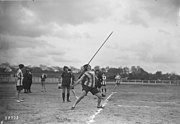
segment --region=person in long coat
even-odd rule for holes
[[[28,83],[27,92],[30,93],[31,93],[31,89],[32,81],[32,75],[31,71],[28,71]]]
[[[23,77],[23,83],[24,93],[27,93],[28,85],[28,71],[27,68],[23,74],[24,79]]]
[[[65,92],[67,89],[67,102],[71,102],[69,98],[70,96],[70,87],[72,80],[72,75],[73,74],[69,73],[68,69],[70,69],[66,66],[64,66],[63,68],[63,72],[61,75],[62,82],[61,80],[62,84],[62,94],[63,102],[65,102]]]

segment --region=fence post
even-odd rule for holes
[[[172,81],[170,79],[170,85],[172,85]]]

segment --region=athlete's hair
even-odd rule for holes
[[[98,70],[95,70],[95,73],[100,73],[100,70],[96,69]]]
[[[19,64],[19,68],[21,69],[25,66],[23,64]]]
[[[84,66],[83,64],[84,71],[87,71],[89,66],[90,68],[92,67],[88,64],[85,64]]]
[[[63,72],[64,71],[69,68],[66,66],[64,66],[63,68]]]

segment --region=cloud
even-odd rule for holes
[[[7,61],[11,63],[19,63],[21,62],[28,63],[32,62],[32,64],[37,64],[43,62],[41,61],[47,62],[46,58],[50,58],[49,61],[50,62],[51,56],[55,56],[59,55],[60,56],[64,56],[66,53],[66,49],[64,49],[60,47],[61,49],[56,48],[56,46],[54,46],[48,43],[48,41],[39,39],[29,38],[31,37],[16,36],[4,35],[0,35],[0,62],[7,62]],[[35,62],[36,61],[38,62]]]
[[[107,3],[110,1],[106,0],[104,1],[100,0],[96,1],[96,0],[89,1],[85,1],[81,0],[75,1],[64,0],[58,1],[59,0],[48,1],[44,0],[46,1],[39,1],[33,2],[29,1],[13,2],[7,1],[1,2],[0,7],[1,12],[0,13],[0,20],[1,18],[0,27],[0,33],[3,34],[7,34],[16,36],[37,37],[43,36],[52,35],[64,38],[76,37],[80,37],[83,35],[76,33],[72,32],[68,29],[72,25],[80,25],[84,23],[95,22],[99,19],[101,18],[105,18],[109,16],[111,11],[109,10],[111,9]],[[83,36],[88,35],[84,32]]]
[[[173,24],[177,24],[178,18],[178,14],[180,5],[180,1],[178,0],[158,0],[154,1],[152,0],[148,1],[140,0],[144,6],[142,6],[149,14],[152,18],[152,19],[161,20],[161,22]]]
[[[161,29],[159,29],[159,32],[164,34],[167,35],[171,35],[171,33],[165,30]]]
[[[64,65],[64,61],[66,64],[72,63],[71,64],[75,63],[80,62],[80,60],[73,58],[74,59],[70,58],[66,58],[63,56],[52,56],[52,58],[54,61],[55,62],[61,64],[63,63]]]
[[[112,3],[114,4],[110,4],[112,13],[111,12],[111,16],[110,18],[114,20],[114,22],[119,24],[120,25],[138,25],[142,26],[146,28],[148,27],[148,19],[147,21],[148,13],[147,15],[146,11],[142,11],[141,7],[140,9],[140,4],[141,4],[143,3],[138,0],[134,1],[128,0],[114,0]]]
[[[71,24],[75,25],[84,23],[94,21],[98,18],[104,17],[108,16],[110,11],[108,10],[110,9],[108,3],[107,5],[108,0],[103,1],[101,0],[93,0],[89,1],[79,0],[75,1],[67,0],[62,0],[60,1],[56,0],[52,1],[54,2],[48,1],[43,2],[41,1],[37,3],[39,4],[34,4],[35,7],[33,8],[34,10],[41,19],[42,20],[44,21],[48,21],[57,20],[57,21],[60,25],[65,24]]]
[[[84,37],[86,38],[90,38],[90,35],[86,32],[81,32],[82,28],[81,30],[81,25],[77,26],[79,27],[72,25],[69,24],[61,26],[57,23],[53,22],[55,23],[52,23],[51,27],[51,31],[48,35],[48,36],[61,38],[62,39],[79,39]]]
[[[118,3],[122,6],[115,6],[116,8],[114,12],[115,13],[117,13],[115,19],[119,19],[118,20],[120,24],[124,24],[139,25],[144,27],[147,28],[151,26],[159,26],[163,24],[170,25],[175,25],[179,23],[179,14],[178,16],[180,4],[179,0],[146,0],[148,1],[142,0],[137,0],[133,1],[129,0],[122,0]],[[157,25],[158,24],[160,25]]]
[[[107,48],[110,49],[113,49],[114,50],[119,48],[119,44],[117,43],[111,43],[113,44],[109,44],[105,47]]]
[[[35,48],[40,46],[43,47],[47,45],[47,42],[45,41],[35,39],[27,37],[22,36],[18,36],[4,35],[0,35],[0,45],[2,49],[0,50],[6,50],[20,48]],[[47,46],[50,47],[50,45]]]
[[[132,10],[130,13],[128,18],[126,19],[130,19],[130,24],[137,25],[139,25],[137,24],[144,26],[142,27],[148,28],[149,27],[147,22],[146,21],[145,19],[144,21],[142,14],[143,16],[142,12],[138,12],[137,10]]]
[[[0,33],[3,34],[7,34],[17,36],[21,36],[36,37],[40,36],[44,34],[48,33],[48,31],[46,25],[41,23],[41,20],[39,20],[35,13],[29,9],[22,6],[23,5],[19,3],[21,2],[9,2],[5,1],[7,2],[1,2],[0,6],[1,10],[0,17],[1,20],[0,25]]]
[[[180,60],[178,56],[180,55],[180,52],[178,52],[178,47],[180,44],[176,41],[172,41],[171,43],[165,40],[157,42],[141,42],[137,44],[134,46],[134,50],[136,54],[138,61],[145,63],[153,63],[165,65],[170,65],[175,64],[180,62]]]

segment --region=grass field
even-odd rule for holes
[[[15,102],[15,84],[0,84],[0,110],[1,114],[0,119],[1,123],[6,124],[57,124],[61,123],[74,124],[91,124],[89,123],[98,124],[180,124],[180,85],[143,85],[120,85],[120,87],[117,87],[115,92],[112,92],[114,85],[107,85],[107,92],[106,97],[101,103],[106,106],[104,109],[100,109],[96,108],[97,104],[97,98],[90,93],[80,102],[74,110],[70,110],[71,107],[75,100],[75,97],[71,94],[71,102],[62,103],[61,90],[57,89],[57,84],[46,84],[47,92],[41,92],[41,88],[40,84],[32,84],[32,93],[28,94],[21,93],[24,99],[24,102],[18,103]],[[77,96],[79,96],[81,92],[81,87],[79,84],[75,89]]]

